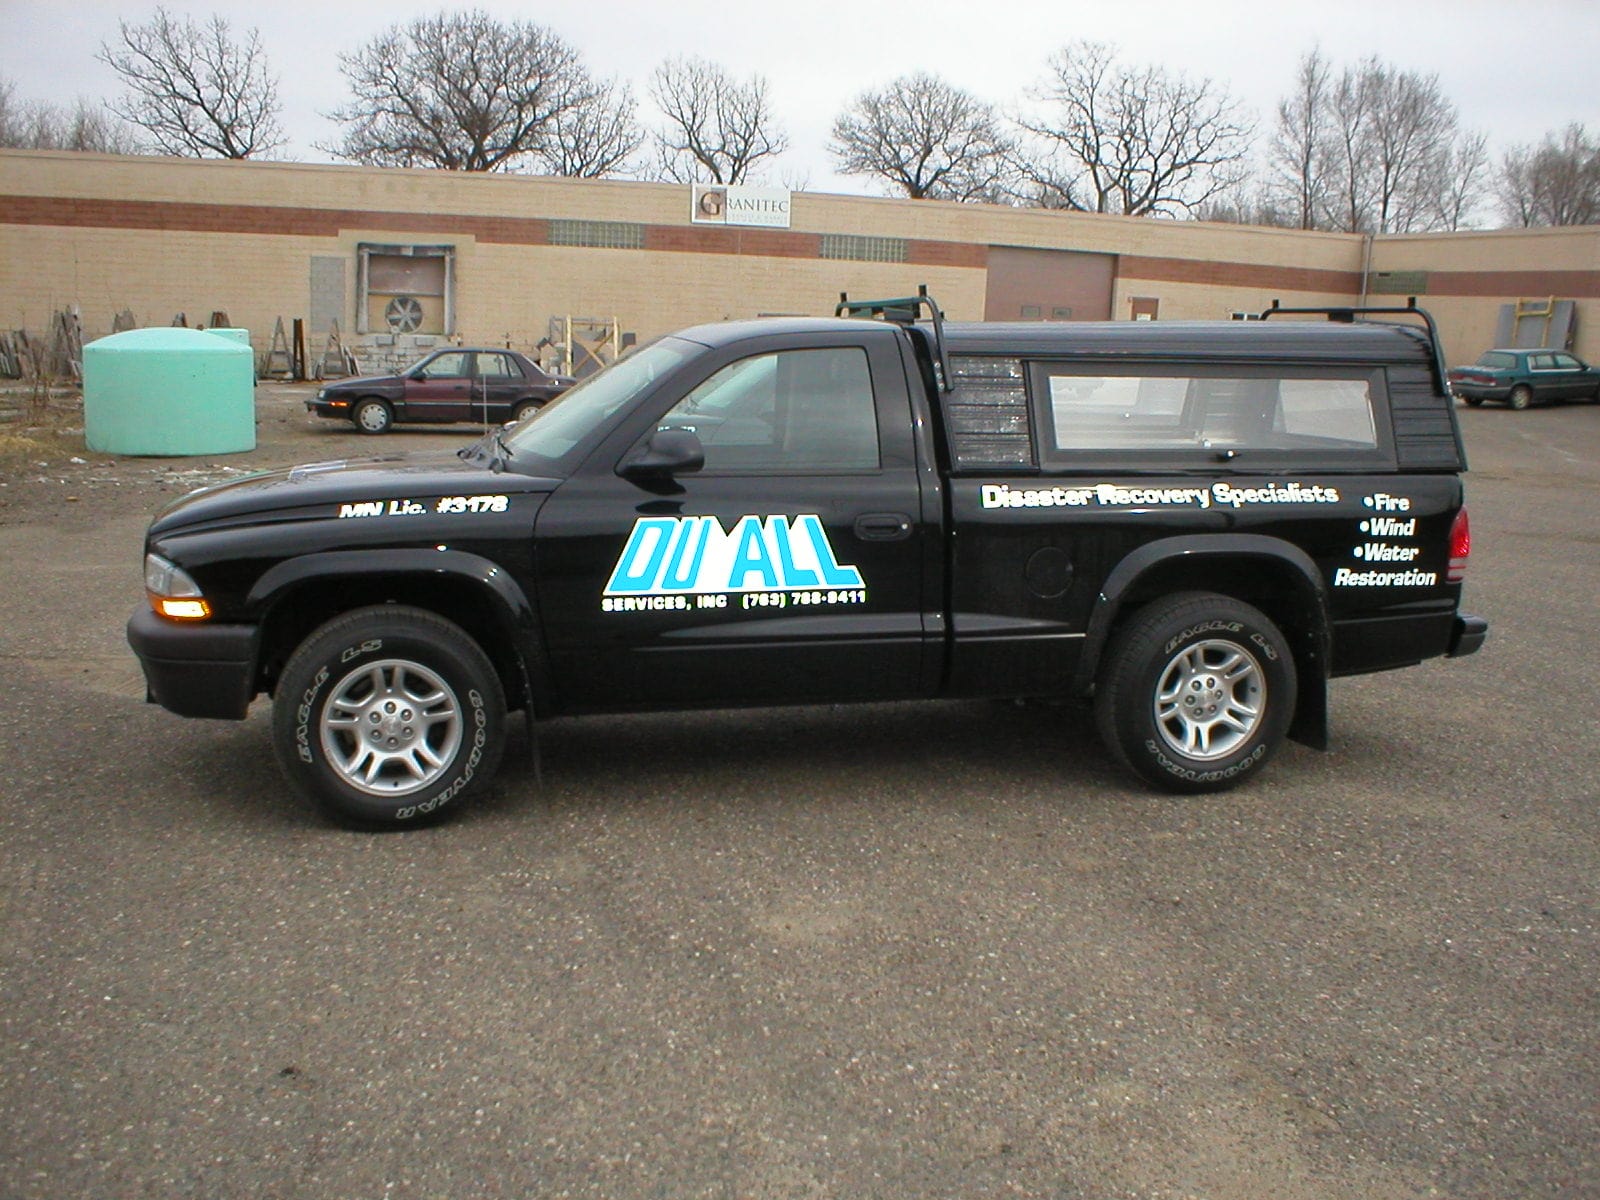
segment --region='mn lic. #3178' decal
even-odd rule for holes
[[[638,518],[605,588],[604,612],[688,608],[727,607],[727,596],[742,596],[742,607],[786,607],[790,605],[860,603],[865,601],[864,581],[857,567],[839,562],[817,515],[759,517],[747,514],[725,531],[715,516]]]

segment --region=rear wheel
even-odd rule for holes
[[[1238,783],[1264,766],[1281,745],[1295,706],[1298,685],[1293,660],[1284,636],[1264,614],[1248,604],[1213,593],[1185,593],[1155,601],[1134,615],[1111,641],[1102,664],[1095,697],[1097,726],[1109,750],[1145,781],[1165,790],[1189,793],[1220,791]]]
[[[387,402],[377,398],[367,398],[358,402],[352,411],[351,418],[359,431],[368,434],[378,434],[388,431],[393,425],[392,412]]]
[[[1484,401],[1481,397],[1464,397],[1464,402],[1469,406],[1474,407],[1478,407],[1482,405]]]
[[[443,815],[491,781],[504,748],[504,699],[498,675],[478,645],[461,628],[425,610],[399,606],[359,609],[325,623],[294,651],[280,677],[273,714],[274,745],[281,764],[296,788],[335,821],[358,828],[391,829],[424,824]]]
[[[1513,410],[1525,410],[1530,407],[1533,396],[1530,386],[1520,384],[1513,387],[1508,397],[1508,403]]]
[[[542,401],[530,399],[519,403],[514,410],[514,421],[521,422],[538,412],[543,405]]]

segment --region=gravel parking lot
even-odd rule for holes
[[[1517,1198],[1600,1196],[1598,697],[1588,633],[1600,584],[1600,408],[1464,410],[1474,546],[1466,609],[1491,619],[1490,641],[1477,657],[1335,684],[1332,753],[1290,748],[1258,783],[1217,797],[1147,795],[1111,766],[1081,713],[964,702],[571,720],[542,727],[542,784],[525,756],[509,763],[493,796],[447,826],[393,837],[327,827],[288,793],[273,765],[264,703],[243,723],[187,722],[148,705],[121,627],[141,597],[140,536],[155,508],[192,485],[258,466],[459,443],[469,431],[400,431],[377,442],[305,416],[294,387],[261,387],[259,450],[216,460],[41,459],[0,474],[0,715],[9,748],[0,816],[0,1196],[32,1197],[606,1197]]]

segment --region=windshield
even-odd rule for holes
[[[607,427],[612,417],[661,377],[679,366],[693,354],[695,347],[680,341],[666,338],[617,361],[559,396],[532,418],[515,425],[503,440],[506,447],[516,458],[530,457],[540,469],[554,469],[563,474],[592,446],[595,437]]]

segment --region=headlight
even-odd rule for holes
[[[198,585],[177,565],[151,552],[145,559],[145,585],[152,608],[160,615],[177,620],[203,620],[211,616],[211,610]]]

